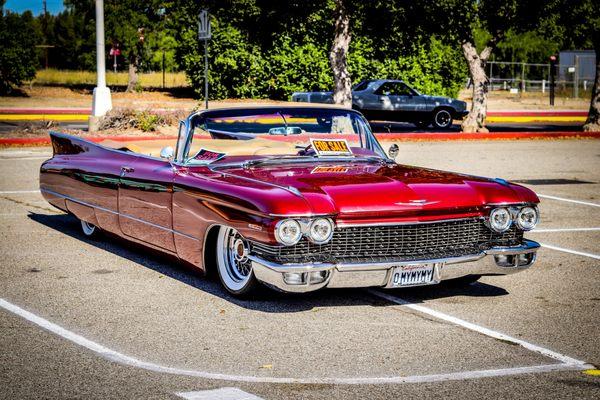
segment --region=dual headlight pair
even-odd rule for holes
[[[285,219],[278,222],[275,228],[275,237],[278,242],[284,245],[289,246],[296,244],[301,239],[304,234],[310,241],[316,244],[323,244],[329,242],[333,236],[334,226],[332,221],[327,218],[317,218],[312,220],[307,220]]]
[[[534,229],[539,221],[539,213],[536,207],[526,206],[521,208],[517,207],[512,207],[508,208],[502,207],[493,209],[490,214],[489,223],[491,229],[500,233],[507,231],[514,222],[518,228],[527,231]]]

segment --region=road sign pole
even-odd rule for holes
[[[208,39],[205,39],[204,42],[205,69],[204,70],[205,91],[205,108],[208,109],[208,57],[208,50],[207,52],[208,44]]]
[[[210,18],[207,10],[202,10],[199,15],[198,30],[198,39],[204,41],[204,60],[205,64],[204,73],[204,82],[205,88],[204,92],[205,102],[205,108],[208,109],[208,85],[209,87],[208,78],[208,41],[211,37],[211,33]]]
[[[550,105],[554,107],[555,93],[555,84],[556,62],[556,56],[552,55],[550,58],[549,85],[549,95]]]

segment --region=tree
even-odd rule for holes
[[[440,34],[445,33],[448,38],[455,41],[460,47],[468,67],[472,91],[472,102],[470,112],[464,120],[461,127],[464,132],[488,132],[485,125],[487,113],[487,102],[489,86],[489,80],[486,74],[486,65],[489,58],[495,48],[510,30],[516,33],[524,31],[534,26],[538,21],[539,11],[541,2],[529,0],[441,0],[425,6],[425,13],[430,16],[430,23]],[[488,35],[475,35],[480,30],[486,31]],[[483,39],[481,43],[477,43],[476,38]]]
[[[147,38],[157,39],[161,36],[156,33],[166,30],[166,6],[172,3],[167,0],[147,0],[143,1],[133,0],[104,0],[106,43],[119,43],[124,57],[128,60],[129,75],[127,91],[138,90],[138,72],[148,65],[153,59],[150,55],[146,54]],[[89,0],[65,0],[66,8],[76,13],[86,15],[87,24],[93,27],[94,11],[94,2]],[[92,38],[96,34],[91,32]]]
[[[334,23],[335,28],[333,43],[330,52],[329,57],[334,79],[333,98],[333,103],[348,107],[352,107],[352,94],[351,89],[352,83],[347,64],[348,52],[351,39],[350,30],[350,19],[348,9],[344,0],[335,0]]]
[[[21,15],[4,10],[4,6],[5,0],[0,0],[0,93],[4,94],[8,93],[15,87],[20,85],[24,80],[33,79],[35,76],[37,59],[35,46],[39,38],[36,34],[34,28],[34,23],[32,14],[28,11]]]

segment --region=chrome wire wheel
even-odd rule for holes
[[[434,122],[437,128],[447,128],[451,126],[452,124],[452,117],[449,111],[444,109],[437,111],[434,117]]]
[[[247,293],[255,286],[256,280],[253,275],[251,262],[248,257],[248,243],[235,228],[221,227],[217,240],[217,263],[220,280],[228,291],[237,295],[242,295]]]
[[[92,224],[85,221],[81,220],[81,227],[84,234],[89,237],[94,236],[94,235],[96,232],[96,226]]]

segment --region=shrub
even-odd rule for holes
[[[162,125],[162,122],[160,116],[145,111],[143,112],[137,113],[135,123],[135,127],[145,132],[155,131],[158,125]]]

